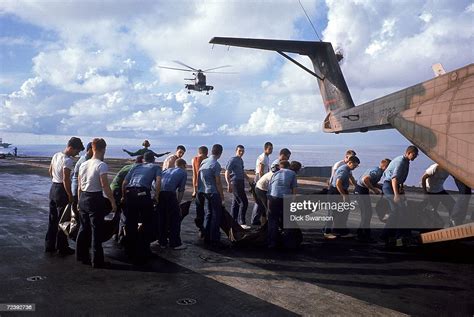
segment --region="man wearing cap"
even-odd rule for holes
[[[169,246],[175,250],[185,249],[187,247],[181,243],[180,233],[181,219],[179,204],[183,197],[187,180],[186,163],[184,159],[178,158],[175,163],[177,167],[169,168],[162,173],[161,184],[161,190],[159,194],[159,202],[160,200],[158,216],[159,234],[159,239],[160,246],[165,247],[168,245],[168,238],[169,240]]]
[[[158,158],[170,153],[171,152],[167,152],[158,154],[153,151],[149,149],[150,145],[149,141],[148,140],[144,140],[143,144],[142,142],[143,148],[138,150],[134,152],[131,152],[125,149],[121,149],[125,152],[131,156],[142,156],[147,152],[151,152],[157,158]]]
[[[125,229],[127,237],[126,244],[126,251],[130,257],[137,261],[141,262],[145,260],[147,256],[151,256],[150,244],[152,237],[152,224],[153,202],[151,196],[151,186],[155,181],[156,193],[155,199],[158,204],[162,172],[159,165],[154,164],[155,158],[152,152],[146,152],[144,155],[144,163],[133,166],[125,178],[122,184],[122,203],[125,203],[124,213],[125,217]],[[138,236],[138,225],[139,219],[143,227],[143,235]]]
[[[52,158],[49,168],[49,174],[52,179],[52,184],[49,195],[50,202],[49,205],[49,219],[48,228],[45,239],[45,252],[54,252],[57,250],[62,255],[67,255],[74,254],[74,250],[69,247],[67,237],[62,230],[58,230],[58,224],[67,204],[73,202],[74,200],[71,188],[71,174],[74,164],[72,157],[78,155],[80,151],[85,150],[81,138],[73,137],[68,142],[64,151],[56,153]]]
[[[74,199],[73,204],[73,209],[77,216],[78,214],[77,210],[78,198],[78,177],[79,169],[82,163],[83,163],[91,158],[93,154],[92,148],[92,144],[93,143],[89,142],[86,147],[86,153],[79,158],[74,167],[74,170],[72,174],[71,181],[72,194]]]

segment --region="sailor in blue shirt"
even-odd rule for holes
[[[349,202],[349,194],[348,189],[353,170],[361,163],[357,156],[352,156],[347,159],[347,163],[341,166],[336,170],[328,191],[328,195],[334,195],[335,201],[338,202],[342,201]],[[333,239],[338,236],[347,237],[352,237],[352,235],[346,227],[346,225],[349,213],[348,209],[343,211],[330,211],[334,221],[327,221],[325,239]]]
[[[361,213],[361,220],[359,228],[357,232],[357,239],[361,241],[365,241],[369,242],[372,241],[371,237],[370,224],[373,212],[369,190],[376,194],[381,194],[381,191],[378,187],[378,183],[387,167],[391,161],[390,159],[385,159],[380,162],[379,167],[373,167],[366,170],[360,178],[359,178],[355,187],[354,194],[358,195],[357,198]]]
[[[204,223],[204,239],[206,243],[210,243],[213,245],[218,246],[220,242],[220,224],[224,195],[220,176],[221,170],[221,166],[217,160],[219,159],[223,151],[222,145],[218,144],[214,144],[212,148],[210,157],[202,161],[198,174],[198,193],[204,193],[204,197],[208,202],[209,207],[205,214]]]
[[[146,152],[144,155],[144,163],[133,166],[125,178],[122,184],[122,199],[125,204],[124,213],[126,238],[125,247],[126,253],[137,261],[141,262],[145,260],[147,256],[151,255],[150,244],[153,234],[152,222],[153,208],[153,203],[150,192],[153,181],[155,184],[155,199],[158,204],[162,172],[160,167],[156,164],[154,164],[155,158],[152,152]],[[139,219],[143,226],[145,238],[139,240],[137,236],[137,231]]]
[[[283,160],[289,161],[291,155],[291,151],[289,149],[285,148],[284,148],[280,150],[279,154],[279,158],[273,161],[271,165],[270,170],[273,172],[275,172],[279,170],[279,165],[280,161],[285,161]]]
[[[273,248],[277,247],[280,237],[280,226],[283,222],[283,199],[285,195],[296,194],[297,180],[296,174],[301,167],[300,163],[295,161],[290,164],[290,168],[288,170],[288,161],[281,161],[279,165],[279,170],[273,174],[269,182],[267,195],[268,199],[268,234],[267,239],[269,248]]]
[[[383,232],[381,238],[388,242],[389,238],[399,238],[410,233],[409,232],[400,228],[401,222],[405,212],[404,203],[402,200],[403,194],[404,196],[403,183],[405,182],[409,172],[409,165],[418,155],[418,148],[414,146],[408,146],[404,155],[397,157],[391,161],[384,173],[382,178],[384,182],[383,183],[382,190],[385,198],[388,200],[390,208],[390,213]]]
[[[159,235],[158,239],[161,247],[168,246],[168,238],[169,240],[169,246],[176,250],[180,250],[186,248],[181,241],[180,234],[181,218],[179,204],[182,200],[187,179],[186,161],[180,158],[175,161],[176,168],[169,168],[163,171],[161,181],[161,190],[159,196],[158,221],[158,231]]]
[[[245,191],[245,180],[250,183],[249,177],[244,170],[244,165],[242,157],[245,153],[245,149],[243,145],[238,145],[236,148],[236,155],[229,160],[226,166],[225,177],[229,193],[233,193],[232,212],[233,219],[239,223],[244,229],[251,228],[246,225],[246,213],[248,206],[248,200]]]

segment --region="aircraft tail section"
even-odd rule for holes
[[[219,37],[213,37],[210,42],[212,44],[217,44],[276,51],[307,71],[311,72],[318,80],[319,87],[327,113],[332,112],[337,112],[354,107],[354,104],[347,86],[331,43],[327,42],[298,41],[284,40],[260,39],[241,38]],[[302,55],[307,55],[312,61],[314,72],[310,71],[287,55],[283,53],[296,53]]]

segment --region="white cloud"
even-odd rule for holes
[[[397,1],[346,1],[343,7],[338,1],[328,0],[328,26],[323,32],[325,40],[337,43],[343,47],[346,55],[343,67],[343,71],[352,89],[362,89],[366,87],[378,87],[397,86],[402,88],[430,78],[432,76],[431,65],[439,61],[451,68],[464,66],[472,60],[472,43],[474,39],[474,29],[472,25],[472,16],[464,11],[467,1],[451,2],[407,2],[402,4]]]
[[[131,116],[109,124],[107,126],[107,131],[127,131],[131,130],[148,131],[155,131],[164,132],[170,134],[174,134],[187,127],[191,122],[197,111],[197,109],[190,103],[184,103],[181,111],[176,111],[169,107],[155,107],[146,111],[140,111],[134,112]]]
[[[160,135],[247,135],[306,134],[319,132],[319,123],[325,116],[316,79],[273,52],[217,46],[213,48],[207,43],[212,36],[254,37],[288,39],[302,37],[309,29],[303,14],[294,2],[259,2],[253,1],[209,2],[204,5],[199,2],[143,1],[138,4],[128,1],[94,1],[85,3],[78,1],[37,3],[39,2],[7,0],[0,2],[0,13],[14,15],[24,22],[36,25],[43,31],[54,34],[56,39],[35,46],[31,78],[0,98],[0,130],[44,133],[73,133],[138,136],[145,132]],[[472,45],[474,34],[472,23],[473,4],[466,0],[454,2],[424,1],[404,2],[392,1],[346,0],[342,6],[340,1],[326,0],[328,27],[323,31],[324,39],[333,42],[333,47],[343,47],[345,56],[342,68],[355,102],[366,101],[431,77],[431,63],[441,62],[448,70],[472,62]],[[156,68],[160,65],[174,66],[172,60],[180,60],[194,67],[207,68],[230,64],[237,75],[208,74],[208,83],[216,87],[209,97],[198,93],[186,94],[183,78],[191,74]],[[6,38],[0,38],[0,44],[13,50],[27,44],[31,37],[27,34],[16,34]],[[305,3],[306,9],[326,19],[323,6]],[[294,56],[298,61],[311,68],[309,58],[302,56]],[[0,82],[9,82],[3,75]]]
[[[465,12],[471,13],[474,12],[474,3],[471,3],[470,5],[466,7]]]
[[[289,113],[277,111],[275,108],[268,108],[257,108],[256,111],[251,114],[247,123],[235,127],[231,127],[227,124],[220,126],[218,131],[231,135],[251,136],[264,135],[281,135],[314,133],[320,131],[319,124],[311,120],[296,120],[290,117]]]
[[[432,19],[433,18],[432,14],[428,12],[425,12],[423,13],[418,17],[422,20],[427,23],[429,23]]]
[[[46,52],[42,52],[33,59],[35,73],[53,86],[63,90],[75,93],[102,93],[119,89],[125,87],[127,80],[125,77],[112,74],[107,74],[114,71],[114,60],[112,52],[87,52],[79,48],[65,48],[65,49]]]

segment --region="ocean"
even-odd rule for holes
[[[305,166],[331,166],[337,161],[342,159],[348,146],[334,145],[292,145],[287,147],[292,151],[291,160],[298,160]],[[353,147],[361,161],[360,166],[353,173],[356,179],[368,168],[378,165],[381,159],[386,158],[392,159],[404,153],[406,145],[362,145]],[[410,172],[406,184],[410,186],[420,186],[420,180],[424,171],[434,162],[422,153],[420,153],[416,160],[410,163]],[[51,156],[55,153],[64,149],[64,145],[18,145],[18,155],[35,156]],[[256,159],[263,150],[261,146],[246,146],[246,152],[243,157],[246,169],[254,169]],[[122,151],[122,146],[112,145],[107,146],[106,158],[128,158],[129,156]],[[219,161],[224,168],[229,158],[235,155],[235,147],[224,147],[224,152]],[[197,152],[197,147],[187,147],[187,151],[184,158],[189,164]],[[150,148],[158,153],[169,151],[173,153],[175,148],[172,146],[164,147],[154,148]],[[445,189],[457,190],[452,177],[449,177],[445,184]],[[278,157],[278,152],[281,147],[275,145],[274,152],[270,157],[270,162]],[[139,149],[139,147],[125,146],[126,149],[132,151]],[[3,152],[8,152],[13,148],[3,149]],[[157,160],[162,161],[164,157]]]

